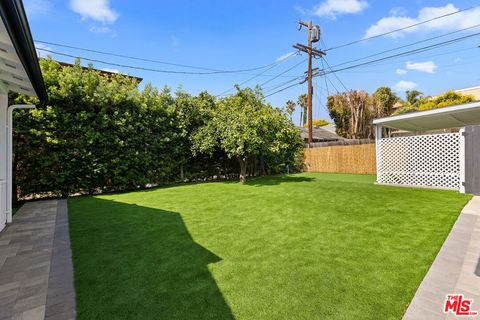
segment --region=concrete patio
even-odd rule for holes
[[[480,319],[480,196],[476,196],[465,206],[424,279],[418,289],[404,316],[403,320],[446,319],[459,318],[450,313],[443,313],[446,294],[463,294],[466,299],[473,299],[473,311],[479,311],[479,316],[473,318]]]
[[[64,319],[75,319],[75,294],[73,282],[73,273],[68,226],[67,205],[66,200],[50,200],[26,203],[14,216],[13,223],[0,233],[0,320],[7,319]]]

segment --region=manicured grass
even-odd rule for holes
[[[174,186],[130,193],[69,199],[69,214],[77,296],[78,319],[372,319],[400,319],[462,208],[470,197],[451,191],[403,188],[373,185],[374,176],[331,174],[299,174],[255,179],[244,186],[235,182],[221,182]]]

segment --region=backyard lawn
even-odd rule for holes
[[[371,319],[400,319],[462,208],[470,197],[450,191],[390,187],[374,185],[374,176],[331,174],[298,174],[254,179],[243,185],[236,182],[219,182],[171,186],[136,192],[69,199],[69,216],[77,296],[78,319]]]

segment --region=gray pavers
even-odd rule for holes
[[[424,279],[420,285],[403,318],[407,320],[420,319],[424,320],[449,319],[455,318],[454,314],[447,314],[443,313],[446,294],[464,294],[466,299],[474,299],[473,310],[480,312],[480,274],[477,270],[480,264],[480,196],[472,199],[462,211]],[[480,316],[474,318],[480,319]]]
[[[75,319],[75,295],[73,283],[73,273],[68,226],[68,220],[66,200],[50,200],[46,201],[31,202],[24,205],[14,217],[13,223],[0,233],[0,320],[13,319],[31,320],[42,319]]]
[[[53,257],[50,270],[49,285],[45,315],[45,319],[52,320],[54,319],[63,320],[75,319],[75,293],[73,283],[73,269],[70,245],[69,228],[68,224],[67,203],[66,199],[58,201],[56,227],[53,251]]]

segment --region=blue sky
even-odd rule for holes
[[[312,20],[321,27],[323,43],[318,45],[324,49],[383,33],[465,8],[480,5],[480,1],[433,1],[415,0],[407,1],[373,0],[276,1],[257,0],[205,1],[168,0],[154,1],[85,0],[24,0],[34,39],[176,63],[225,70],[247,69],[271,64],[293,51],[292,44],[306,42],[306,30],[297,31],[297,19]],[[381,85],[392,86],[402,97],[406,89],[417,89],[428,95],[434,95],[446,90],[480,86],[480,35],[451,45],[409,56],[395,58],[378,63],[337,73],[339,80],[332,74],[315,80],[314,118],[329,119],[324,105],[325,96],[345,89],[359,89],[371,92]],[[269,70],[262,69],[239,74],[193,75],[165,74],[94,63],[96,68],[114,70],[144,78],[144,83],[150,82],[158,87],[168,86],[174,89],[180,87],[193,94],[206,90],[213,94],[218,94],[250,78],[255,74],[264,73],[244,85],[252,86],[270,81],[263,86],[269,91],[306,71],[306,63],[300,63],[306,58],[304,54],[290,57]],[[409,29],[327,52],[326,60],[331,66],[410,43],[479,24],[480,7]],[[202,71],[102,55],[38,43],[38,47],[74,55],[116,63],[167,70]],[[267,101],[282,108],[288,99],[296,100],[299,94],[306,92],[306,83],[268,97]],[[479,32],[480,26],[463,32],[389,53],[393,54]],[[72,62],[72,58],[53,55],[56,60]],[[272,80],[272,78],[299,63],[297,67]],[[321,60],[314,60],[314,66],[322,68]],[[297,111],[293,119],[300,117]]]

